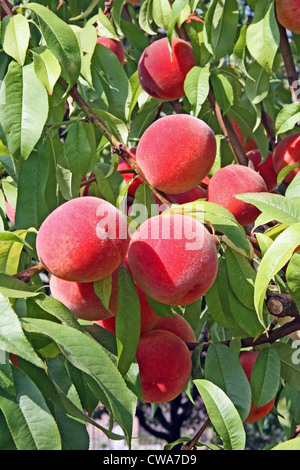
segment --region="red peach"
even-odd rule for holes
[[[268,191],[273,191],[277,186],[277,175],[274,170],[273,163],[273,155],[271,151],[268,154],[268,156],[265,161],[261,164],[261,155],[260,150],[256,149],[250,151],[246,154],[248,158],[253,164],[255,170],[261,175],[265,182],[267,187]]]
[[[299,13],[300,9],[300,0],[276,0],[275,5],[276,3],[276,13],[278,21],[284,28],[286,28],[292,32],[300,35],[300,17]]]
[[[274,404],[276,396],[268,403],[260,407],[256,407],[252,400],[250,411],[248,416],[245,420],[246,424],[247,423],[255,422],[265,417],[271,410]],[[254,351],[242,351],[239,355],[239,360],[241,364],[249,382],[250,382],[251,378],[252,371],[255,363],[258,356],[258,353]]]
[[[277,175],[279,174],[282,169],[288,166],[296,163],[300,163],[300,133],[295,133],[288,136],[281,140],[275,148],[273,155],[273,163],[274,169]],[[285,182],[289,184],[300,170],[300,166],[293,169],[284,179]]]
[[[231,212],[242,226],[248,225],[254,222],[260,213],[260,211],[253,205],[242,201],[236,198],[234,195],[251,192],[268,192],[266,184],[261,176],[254,170],[249,167],[236,164],[231,164],[216,171],[216,172],[212,177],[208,186],[208,201],[214,203],[218,204]]]
[[[184,214],[172,214],[164,213],[157,216],[153,216],[142,223],[132,236],[128,251],[128,261],[131,273],[138,286],[151,298],[169,305],[186,305],[200,298],[210,287],[215,279],[218,267],[218,263],[216,246],[209,232],[199,220]]]
[[[126,255],[130,239],[127,221],[126,217],[114,206],[105,200],[96,197],[86,196],[70,200],[57,207],[43,222],[37,234],[36,245],[37,252],[41,262],[50,273],[65,280],[80,282],[93,282],[107,276],[119,267]]]
[[[186,387],[190,378],[192,365],[190,352],[182,339],[170,331],[155,329],[148,332],[141,336],[136,353],[136,358],[138,363],[142,389],[143,401],[150,403],[161,403],[170,401],[177,397]]]
[[[169,49],[168,38],[164,37],[155,41],[146,48],[142,54],[138,64],[138,74],[140,83],[143,89],[151,96],[160,100],[169,101],[179,99],[185,95],[184,88],[184,82],[187,74],[192,67],[196,66],[196,62],[191,44],[179,38],[172,38],[172,57]]]
[[[126,183],[127,183],[134,178],[134,177],[136,177],[132,182],[129,186],[128,189],[128,194],[132,196],[134,196],[138,187],[144,182],[140,176],[136,176],[137,175],[133,172],[131,173],[122,173],[122,175]],[[117,166],[117,171],[126,170],[130,170],[132,169],[130,165],[121,157],[120,156],[118,167]],[[133,158],[135,158],[136,152],[136,147],[133,147],[129,149],[129,150]]]
[[[49,284],[51,293],[53,297],[63,303],[71,312],[76,318],[92,321],[100,320],[111,317],[111,313],[117,315],[118,301],[117,297],[118,293],[118,269],[112,273],[112,290],[109,305],[110,312],[104,307],[99,297],[96,295],[93,282],[80,283],[61,279],[51,274]]]
[[[159,317],[154,329],[160,329],[170,331],[178,336],[186,343],[191,342],[195,342],[196,340],[195,334],[191,326],[187,320],[183,316],[176,312],[173,312],[174,317]]]
[[[97,44],[100,44],[106,47],[112,51],[117,57],[122,66],[124,65],[125,61],[125,52],[123,44],[120,40],[104,37],[102,37],[98,36],[97,40]]]
[[[136,157],[137,163],[152,186],[165,193],[176,194],[190,190],[200,183],[208,174],[214,162],[216,155],[216,141],[215,136],[211,128],[202,120],[187,114],[175,114],[162,117],[150,125],[143,134],[137,146]]]

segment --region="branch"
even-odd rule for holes
[[[30,282],[30,281],[34,276],[43,272],[46,270],[45,266],[41,264],[38,264],[38,265],[31,267],[21,272],[17,273],[14,275],[12,276],[26,283]]]
[[[278,24],[280,35],[280,47],[287,74],[287,78],[292,96],[292,102],[297,102],[298,101],[296,93],[296,89],[295,82],[298,82],[299,79],[297,73],[287,34],[286,30],[279,22]]]
[[[224,115],[220,107],[216,101],[212,87],[211,85],[208,97],[211,106],[215,113],[216,117],[223,132],[226,140],[228,141],[230,147],[234,154],[237,161],[240,165],[248,166],[248,159],[246,155],[245,151],[239,140],[228,116]]]
[[[143,180],[156,195],[162,203],[169,207],[171,206],[171,203],[167,197],[163,193],[152,186],[149,182],[134,158],[131,153],[128,147],[123,145],[113,134],[108,128],[105,124],[94,112],[79,93],[76,84],[69,90],[69,94],[80,107],[90,122],[98,128],[111,144],[113,148],[112,152],[116,153],[124,159],[132,168]],[[59,81],[65,90],[69,89],[66,81],[60,76]]]
[[[185,444],[181,447],[181,450],[194,450],[199,439],[203,433],[210,423],[211,422],[209,418],[207,418],[207,419],[201,427],[192,440]]]
[[[296,304],[292,298],[289,294],[282,294],[271,292],[267,293],[267,298],[266,305],[269,311],[273,316],[278,317],[284,317],[289,316],[295,318],[299,316],[299,313]]]

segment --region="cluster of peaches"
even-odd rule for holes
[[[123,262],[135,282],[140,301],[141,313],[140,338],[136,354],[139,369],[144,402],[160,403],[172,400],[188,386],[192,369],[191,352],[186,344],[196,341],[195,334],[187,321],[177,313],[171,318],[160,317],[150,307],[147,297],[171,306],[185,306],[201,298],[213,284],[218,270],[218,255],[215,241],[212,235],[201,221],[183,213],[162,212],[142,223],[134,233],[130,235],[127,217],[117,208],[105,200],[86,194],[61,205],[45,219],[38,232],[36,246],[39,258],[49,273],[50,290],[53,296],[64,304],[77,318],[94,322],[115,334],[115,319],[118,312],[118,270]],[[161,117],[147,128],[135,149],[136,162],[151,185],[179,204],[203,198],[228,209],[243,227],[254,222],[259,213],[255,207],[235,198],[236,194],[248,192],[271,192],[277,187],[277,174],[283,167],[300,161],[300,134],[295,134],[283,140],[262,165],[258,150],[246,150],[254,168],[233,164],[220,169],[209,179],[209,173],[215,161],[217,148],[215,136],[211,128],[201,119],[183,113]],[[184,95],[183,84],[186,74],[196,64],[190,44],[178,38],[173,38],[173,58],[171,63],[167,38],[154,41],[142,54],[139,65],[140,84],[152,96],[165,101],[177,99]],[[111,275],[112,288],[108,310],[104,307],[94,288],[94,283]],[[249,381],[257,354],[252,351],[243,351],[239,357]],[[258,408],[253,405],[246,421],[255,421],[266,415],[273,406],[273,400],[267,406]],[[132,196],[143,179],[136,178],[130,187]],[[287,176],[287,181],[291,180],[299,167]],[[119,170],[126,168],[126,162],[120,162]],[[132,173],[123,177],[133,178]]]

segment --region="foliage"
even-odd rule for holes
[[[235,154],[211,105],[211,91],[223,115],[238,122],[245,138],[253,138],[265,161],[272,142],[263,124],[265,112],[272,118],[274,140],[298,131],[300,104],[293,101],[280,48],[280,33],[276,19],[274,1],[202,0],[143,0],[141,4],[133,5],[120,0],[110,2],[81,0],[71,1],[43,0],[38,3],[23,2],[1,20],[0,87],[0,151],[1,173],[0,211],[0,345],[0,449],[87,449],[89,445],[85,423],[90,423],[102,430],[109,439],[123,440],[130,446],[137,401],[142,398],[137,364],[134,358],[139,328],[129,327],[128,298],[133,308],[138,302],[134,285],[121,273],[117,337],[97,325],[76,320],[66,307],[50,296],[45,274],[24,279],[17,274],[40,265],[34,243],[43,219],[63,202],[81,196],[84,186],[83,179],[93,172],[96,180],[91,187],[92,192],[121,208],[129,186],[116,170],[118,162],[118,145],[132,147],[157,116],[180,112],[191,113],[208,123],[218,138],[218,154],[210,176],[218,169],[235,161]],[[209,417],[223,449],[244,450],[247,430],[242,423],[250,409],[251,392],[261,406],[277,394],[276,405],[292,425],[279,448],[300,450],[299,439],[289,439],[299,421],[300,363],[296,343],[286,334],[269,343],[267,331],[274,327],[274,319],[265,305],[268,292],[289,293],[300,310],[299,254],[294,251],[300,244],[300,178],[299,174],[288,187],[283,181],[284,174],[279,175],[279,193],[243,194],[240,198],[257,206],[261,212],[251,231],[244,230],[227,210],[202,200],[201,211],[196,203],[185,204],[184,210],[200,218],[213,229],[218,241],[219,269],[216,281],[203,299],[185,307],[175,307],[192,325],[197,336],[206,328],[209,340],[193,351],[193,372],[186,392],[191,398],[191,388],[195,386],[204,401]],[[191,40],[197,64],[188,74],[185,81],[185,96],[177,102],[162,102],[147,95],[140,86],[137,71],[138,58],[152,40],[186,32]],[[258,380],[250,385],[236,361],[240,348],[263,336],[264,340],[256,348],[264,353],[257,374]],[[111,51],[96,43],[96,22],[102,35],[122,40],[127,54],[124,68]],[[120,435],[101,427],[91,416],[100,401],[114,421],[121,427]],[[136,194],[136,202],[147,207],[153,203],[151,189],[143,182]],[[290,45],[295,63],[300,59],[300,37],[291,34]],[[134,230],[146,216],[133,213],[128,219]],[[152,301],[151,306],[161,315],[170,315],[169,308]],[[199,367],[200,354],[209,347],[204,367]],[[106,300],[108,282],[96,289]],[[8,218],[7,201],[15,211],[14,218]],[[7,359],[18,356],[18,368]],[[182,207],[175,204],[167,210],[181,211]],[[190,440],[192,436],[184,436],[180,442]]]

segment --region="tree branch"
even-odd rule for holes
[[[131,153],[129,148],[121,143],[113,134],[108,128],[105,124],[94,112],[79,93],[76,84],[69,90],[69,94],[80,107],[91,123],[95,125],[103,134],[111,144],[113,147],[112,152],[116,153],[124,159],[132,168],[136,174],[140,176],[162,203],[169,207],[171,206],[171,203],[165,194],[153,187],[149,182],[134,158]],[[65,90],[69,89],[68,88],[67,82],[60,76],[59,81]]]
[[[292,298],[289,294],[281,294],[272,292],[268,292],[267,295],[266,305],[269,311],[273,316],[278,317],[282,317],[289,316],[295,318],[299,316],[299,313],[296,304]]]
[[[279,22],[278,24],[280,36],[280,48],[285,66],[287,74],[287,78],[292,96],[292,101],[296,102],[298,101],[296,93],[296,83],[299,80],[294,61],[289,42],[286,30]]]

